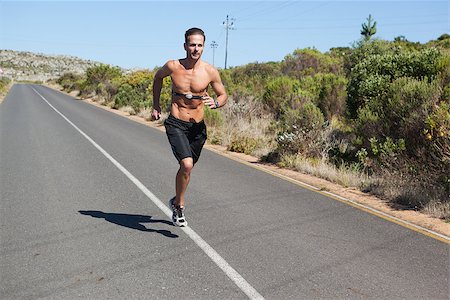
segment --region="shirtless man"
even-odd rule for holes
[[[206,127],[204,121],[204,105],[212,109],[216,109],[224,105],[228,99],[218,71],[211,65],[201,60],[201,56],[204,50],[205,36],[204,32],[198,28],[192,28],[186,31],[184,47],[186,54],[186,58],[177,60],[170,60],[160,69],[156,72],[153,83],[153,108],[152,115],[153,119],[159,119],[161,111],[160,102],[160,94],[164,77],[171,76],[172,82],[172,99],[169,117],[165,121],[166,133],[173,152],[180,165],[176,178],[176,196],[168,201],[173,213],[172,218],[173,223],[178,226],[186,226],[187,224],[184,214],[185,200],[185,194],[193,167],[198,160],[203,146],[207,138]],[[214,99],[208,95],[207,90],[210,84],[218,98]]]

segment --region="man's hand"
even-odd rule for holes
[[[156,107],[158,108],[154,108],[151,114],[152,121],[153,120],[158,120],[160,119],[161,109],[160,107]]]
[[[202,99],[202,100],[205,105],[209,106],[209,108],[214,109],[218,108],[218,102],[209,96],[207,92],[205,97],[204,95]]]

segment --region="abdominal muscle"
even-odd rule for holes
[[[202,121],[204,118],[204,108],[203,110],[204,105],[201,100],[185,100],[175,96],[172,100],[171,109],[171,113],[174,117],[184,121],[197,123]]]

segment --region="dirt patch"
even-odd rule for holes
[[[246,163],[258,168],[272,172],[299,182],[305,184],[315,187],[321,191],[327,191],[334,194],[351,200],[355,202],[374,209],[386,214],[394,217],[436,232],[446,236],[450,238],[450,224],[440,219],[435,218],[416,211],[408,210],[396,210],[389,206],[385,201],[367,193],[364,193],[355,188],[347,188],[320,178],[294,171],[280,168],[274,165],[260,163],[257,158],[249,155],[227,151],[225,146],[206,144],[205,148],[212,150],[230,158],[236,160]],[[100,104],[90,99],[82,99],[86,102],[119,115],[123,116],[150,127],[156,128],[162,131],[166,131],[161,121],[152,122],[144,120],[143,118],[110,108]],[[51,84],[51,88],[61,91],[60,87]],[[73,98],[75,93],[70,93]]]

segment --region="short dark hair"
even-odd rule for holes
[[[204,38],[204,42],[206,41],[206,37],[204,32],[203,30],[199,28],[194,27],[189,29],[185,32],[185,40],[186,44],[188,41],[188,37],[192,35],[199,34],[203,36]]]

